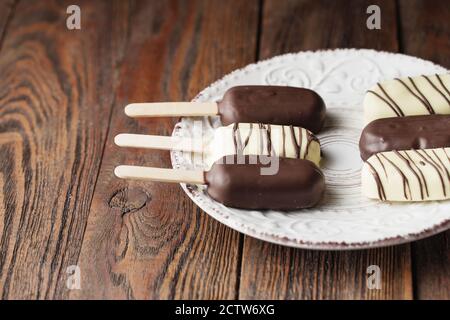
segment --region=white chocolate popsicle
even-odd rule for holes
[[[211,165],[216,161],[224,156],[233,154],[252,155],[263,155],[304,159],[312,161],[318,166],[321,158],[320,145],[319,140],[309,131],[303,128],[291,126],[247,123],[238,123],[227,126],[217,128],[214,133],[214,137],[211,143],[206,147],[205,158],[207,163]]]
[[[363,104],[364,106],[364,119],[366,125],[374,120],[382,118],[398,117],[418,115],[441,114],[450,114],[450,74],[439,74],[441,75],[409,77],[398,79],[388,80],[377,84],[366,93]]]
[[[130,134],[120,134],[115,137],[115,142],[118,146],[140,148],[170,150],[179,150],[187,152],[201,153],[204,161],[209,168],[219,159],[225,156],[238,154],[243,155],[261,155],[303,159],[309,160],[319,166],[321,155],[319,140],[309,131],[303,128],[291,126],[274,125],[251,123],[237,123],[226,126],[216,128],[211,141],[206,141],[202,139],[195,139],[161,136]]]
[[[369,198],[385,201],[419,201],[442,200],[450,199],[450,148],[437,148],[435,149],[424,149],[401,151],[393,151],[377,153],[369,158],[364,164],[362,170],[362,193]]]

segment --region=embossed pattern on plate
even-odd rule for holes
[[[321,166],[326,177],[327,189],[323,200],[317,207],[293,212],[261,211],[250,211],[228,208],[214,201],[206,194],[203,186],[181,184],[183,189],[194,202],[211,216],[230,227],[248,235],[271,242],[295,247],[332,250],[365,248],[404,243],[435,234],[450,227],[450,201],[402,204],[373,201],[361,196],[360,173],[362,162],[359,156],[358,141],[363,125],[362,101],[366,90],[377,82],[384,79],[447,72],[444,68],[427,61],[409,56],[371,50],[340,49],[333,50],[287,54],[257,63],[231,73],[202,91],[193,101],[219,101],[224,92],[232,86],[247,84],[289,85],[314,89],[323,97],[327,106],[327,121],[324,129],[318,136],[321,142],[324,158]],[[211,141],[213,128],[221,124],[218,118],[184,118],[176,125],[173,135],[190,137],[201,136],[207,141]],[[205,168],[201,155],[172,151],[171,156],[173,168]]]

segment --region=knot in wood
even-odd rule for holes
[[[151,199],[149,195],[143,190],[139,188],[124,188],[115,192],[111,197],[108,203],[110,207],[116,209],[120,209],[122,215],[136,211],[146,206],[147,202]]]

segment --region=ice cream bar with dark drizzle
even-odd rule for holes
[[[450,148],[436,148],[432,149],[423,149],[396,151],[396,150],[374,154],[364,164],[362,170],[362,193],[370,198],[386,201],[407,201],[405,202],[418,201],[443,200],[450,199]]]
[[[215,129],[213,139],[204,143],[203,138],[193,139],[182,137],[176,137],[149,135],[129,134],[120,134],[115,137],[115,143],[120,146],[125,147],[171,150],[179,150],[187,152],[197,152],[203,154],[203,159],[209,169],[215,161],[224,156],[236,154],[245,155],[264,155],[305,159],[312,161],[319,166],[321,156],[320,151],[320,141],[309,131],[300,127],[253,123],[236,123],[228,126],[222,126]]]
[[[367,91],[363,102],[365,123],[367,124],[377,119],[395,117],[401,117],[419,115],[450,114],[450,74],[423,75],[413,77],[397,78],[379,83]]]
[[[221,102],[174,102],[152,103],[131,103],[125,109],[125,113],[131,117],[154,117],[177,116],[206,116],[219,115],[224,126],[239,122],[290,125],[302,127],[314,133],[319,132],[323,126],[325,118],[326,109],[323,99],[315,92],[305,88],[278,86],[248,85],[233,87],[226,91]]]
[[[365,161],[375,154],[381,152],[396,150],[427,149],[450,147],[450,115],[428,115],[424,116],[412,116],[396,118],[387,118],[375,120],[368,124],[362,132],[359,144],[361,158]]]
[[[235,156],[227,156],[214,163],[208,172],[131,166],[117,166],[114,173],[118,177],[127,179],[169,182],[180,182],[207,185],[207,192],[212,198],[226,206],[245,209],[295,210],[314,206],[319,202],[323,195],[325,187],[324,176],[318,167],[311,161],[302,159],[276,158],[275,162],[267,164],[266,160],[262,161],[259,156],[242,156],[240,160]],[[268,169],[265,173],[263,168]]]

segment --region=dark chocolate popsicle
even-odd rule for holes
[[[359,144],[361,158],[365,161],[374,154],[381,152],[396,150],[427,149],[450,147],[450,115],[422,115],[420,116],[413,116],[390,118],[377,119],[368,124],[362,132]]]
[[[316,92],[303,88],[280,86],[251,85],[233,87],[226,91],[221,102],[173,102],[133,103],[126,106],[125,113],[131,117],[203,116],[220,116],[222,124],[226,126],[235,123],[261,123],[279,125],[290,125],[304,128],[314,133],[319,132],[323,126],[326,112],[326,108],[323,100]]]
[[[292,210],[311,207],[315,206],[323,196],[325,187],[324,176],[318,167],[311,161],[299,159],[278,158],[278,170],[276,174],[270,175],[261,175],[261,168],[269,166],[265,163],[250,164],[249,156],[245,156],[245,164],[228,164],[223,159],[213,164],[212,168],[205,175],[205,182],[208,186],[207,191],[212,198],[228,206],[237,208],[256,209]]]
[[[323,195],[325,187],[324,176],[318,167],[311,161],[302,159],[284,158],[261,156],[242,156],[230,155],[222,158],[215,162],[209,171],[172,169],[122,165],[115,168],[114,172],[117,177],[125,179],[170,182],[180,182],[206,185],[208,194],[217,201],[231,207],[247,209],[293,210],[315,206],[319,202]]]
[[[317,93],[309,89],[303,88],[281,86],[277,86],[247,85],[249,86],[237,86],[229,89],[224,95],[222,100],[218,104],[218,112],[224,125],[239,122],[254,122],[274,124],[299,126],[309,130],[317,134],[323,126],[325,120],[326,108],[323,100]]]

